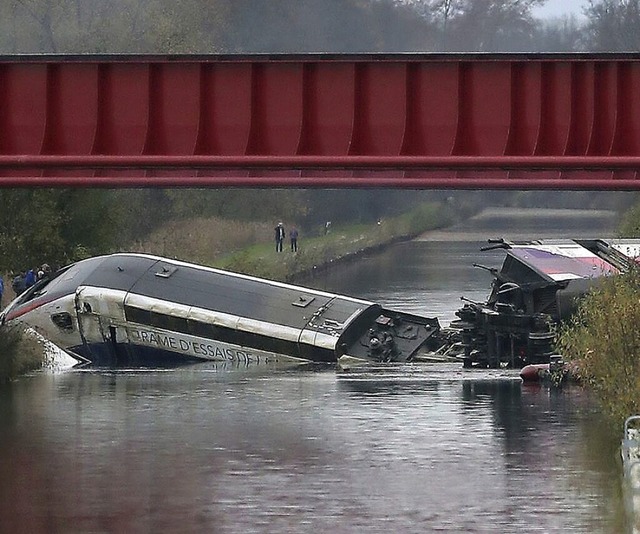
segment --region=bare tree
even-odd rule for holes
[[[526,50],[529,45],[537,23],[531,13],[532,8],[544,4],[547,0],[395,0],[399,3],[411,6],[423,17],[436,26],[440,35],[438,48],[442,50],[473,51]]]
[[[587,38],[591,48],[600,51],[640,51],[640,2],[636,0],[590,0],[589,5],[585,11],[588,18],[587,30],[588,34]]]
[[[55,37],[55,32],[54,27],[60,18],[68,7],[65,1],[47,0],[11,0],[8,6],[16,21],[22,19],[27,26],[31,26],[32,29],[38,37],[38,51],[55,53],[59,51]],[[27,28],[22,28],[23,32]]]
[[[464,0],[460,15],[454,19],[455,29],[455,48],[459,50],[488,52],[493,51],[524,51],[530,48],[530,43],[536,24],[531,12],[532,8],[544,4],[545,0]]]
[[[437,0],[432,3],[432,8],[435,14],[440,23],[441,34],[440,45],[443,50],[448,50],[448,28],[450,20],[462,13],[463,4],[462,0]]]
[[[581,22],[574,16],[565,16],[565,17],[553,19],[546,21],[541,21],[534,35],[532,45],[531,51],[542,52],[574,52],[588,50],[588,43],[585,39],[585,23]]]

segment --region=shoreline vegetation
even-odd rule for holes
[[[569,321],[561,327],[558,338],[558,347],[565,360],[572,363],[578,370],[580,381],[596,395],[605,413],[619,428],[628,416],[640,414],[640,325],[640,269],[636,268],[626,273],[604,279],[597,289],[591,290],[581,301],[577,311]]]
[[[287,242],[283,251],[277,254],[274,241],[266,239],[274,233],[271,225],[264,223],[241,223],[230,221],[200,219],[171,224],[155,233],[145,242],[133,247],[142,252],[174,257],[182,260],[280,281],[292,282],[341,262],[353,259],[364,253],[382,249],[393,243],[414,238],[427,231],[446,227],[454,222],[452,209],[443,201],[423,204],[397,217],[385,218],[373,223],[331,227],[327,233],[320,231],[315,235],[301,234],[297,253],[291,252]],[[0,328],[0,384],[42,367],[46,360],[46,351],[38,340],[24,333],[20,328]],[[207,227],[216,226],[217,234],[227,237],[213,244]],[[224,252],[233,248],[234,252]]]
[[[14,326],[0,328],[0,385],[7,382],[14,380],[20,376],[42,368],[46,361],[47,355],[43,342],[34,335],[29,335],[21,326]]]
[[[627,417],[640,414],[640,316],[640,263],[636,263],[635,267],[623,274],[603,279],[598,288],[592,290],[580,301],[577,312],[558,330],[558,350],[569,363],[578,370],[580,381],[594,393],[603,411],[617,428],[621,428]],[[640,236],[640,203],[636,203],[626,210],[619,225],[618,236],[631,238]]]

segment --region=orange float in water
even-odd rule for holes
[[[549,364],[530,364],[521,369],[520,376],[525,382],[536,382],[541,381],[549,376]]]

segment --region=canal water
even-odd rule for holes
[[[621,495],[621,469],[618,459],[619,432],[606,426],[589,394],[579,387],[524,386],[514,371],[463,370],[459,364],[405,365],[341,372],[332,367],[243,365],[205,363],[172,369],[78,369],[34,374],[0,389],[0,532],[230,532],[445,532],[510,533],[535,532],[614,533],[627,531]],[[431,235],[366,258],[310,282],[318,287],[379,301],[386,305],[451,320],[462,296],[480,300],[486,295],[491,277],[471,263],[500,264],[500,252],[479,253],[480,241],[464,241],[454,234],[435,239]]]

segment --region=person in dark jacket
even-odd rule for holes
[[[291,251],[296,252],[297,252],[298,248],[297,244],[298,236],[298,230],[294,226],[290,232],[290,235]]]
[[[25,280],[26,272],[22,271],[12,279],[12,288],[15,294],[18,295],[25,291],[26,287]]]
[[[275,233],[276,251],[280,253],[283,249],[283,244],[285,237],[285,230],[281,221],[275,228]]]

